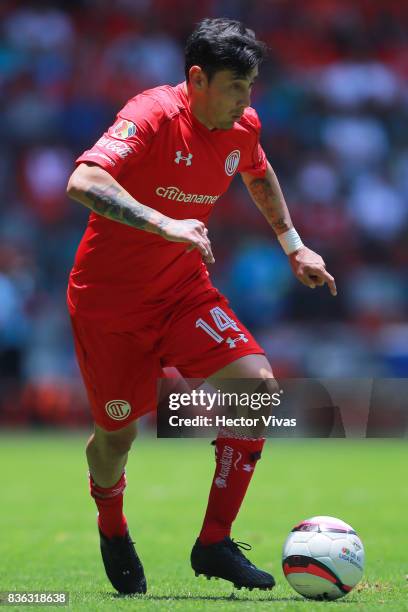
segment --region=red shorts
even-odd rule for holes
[[[101,319],[97,321],[75,314],[71,316],[77,357],[90,402],[94,420],[100,427],[110,431],[120,429],[144,414],[155,409],[158,380],[164,376],[163,367],[175,366],[184,378],[206,378],[240,357],[251,354],[264,354],[263,350],[229,307],[227,299],[214,288],[191,301],[185,299],[171,308],[156,308],[132,318]]]

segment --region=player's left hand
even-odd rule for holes
[[[325,263],[322,257],[307,247],[304,246],[289,256],[290,264],[295,275],[300,282],[312,289],[318,286],[328,285],[330,291],[333,296],[337,296],[337,290],[334,277],[329,274],[326,269]]]

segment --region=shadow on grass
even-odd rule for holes
[[[193,594],[189,595],[131,595],[111,594],[112,599],[116,599],[136,601],[144,601],[148,600],[157,601],[168,601],[172,600],[177,601],[222,601],[226,602],[230,601],[247,603],[248,602],[283,601],[304,601],[304,599],[300,597],[285,597],[277,598],[272,596],[262,597],[243,597],[232,593],[232,594],[223,596],[221,595],[197,595]]]
[[[232,593],[229,595],[198,595],[194,594],[188,595],[152,595],[148,594],[144,595],[131,595],[106,593],[111,599],[115,599],[134,601],[194,601],[222,601],[226,602],[233,601],[234,603],[263,602],[302,602],[309,605],[314,604],[319,604],[323,605],[332,602],[313,600],[297,596],[289,597],[274,597],[272,594],[265,597],[245,597]],[[358,602],[346,599],[338,599],[335,604],[363,604],[364,602],[359,600]]]

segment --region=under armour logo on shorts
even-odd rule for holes
[[[182,153],[182,151],[178,150],[180,151],[176,151],[176,158],[175,156],[174,162],[178,164],[181,162],[179,161],[185,161],[187,167],[192,165],[192,162],[193,154],[189,153],[188,154],[187,156],[183,156]]]

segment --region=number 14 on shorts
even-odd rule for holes
[[[200,328],[212,338],[216,342],[219,344],[225,341],[229,346],[232,349],[236,347],[237,342],[242,342],[247,343],[248,339],[243,332],[234,337],[230,337],[234,335],[232,334],[225,338],[217,332],[223,332],[230,329],[235,332],[239,332],[241,331],[236,322],[221,308],[218,306],[213,308],[209,311],[211,316],[218,331],[211,325],[201,318],[196,320],[196,328]]]

